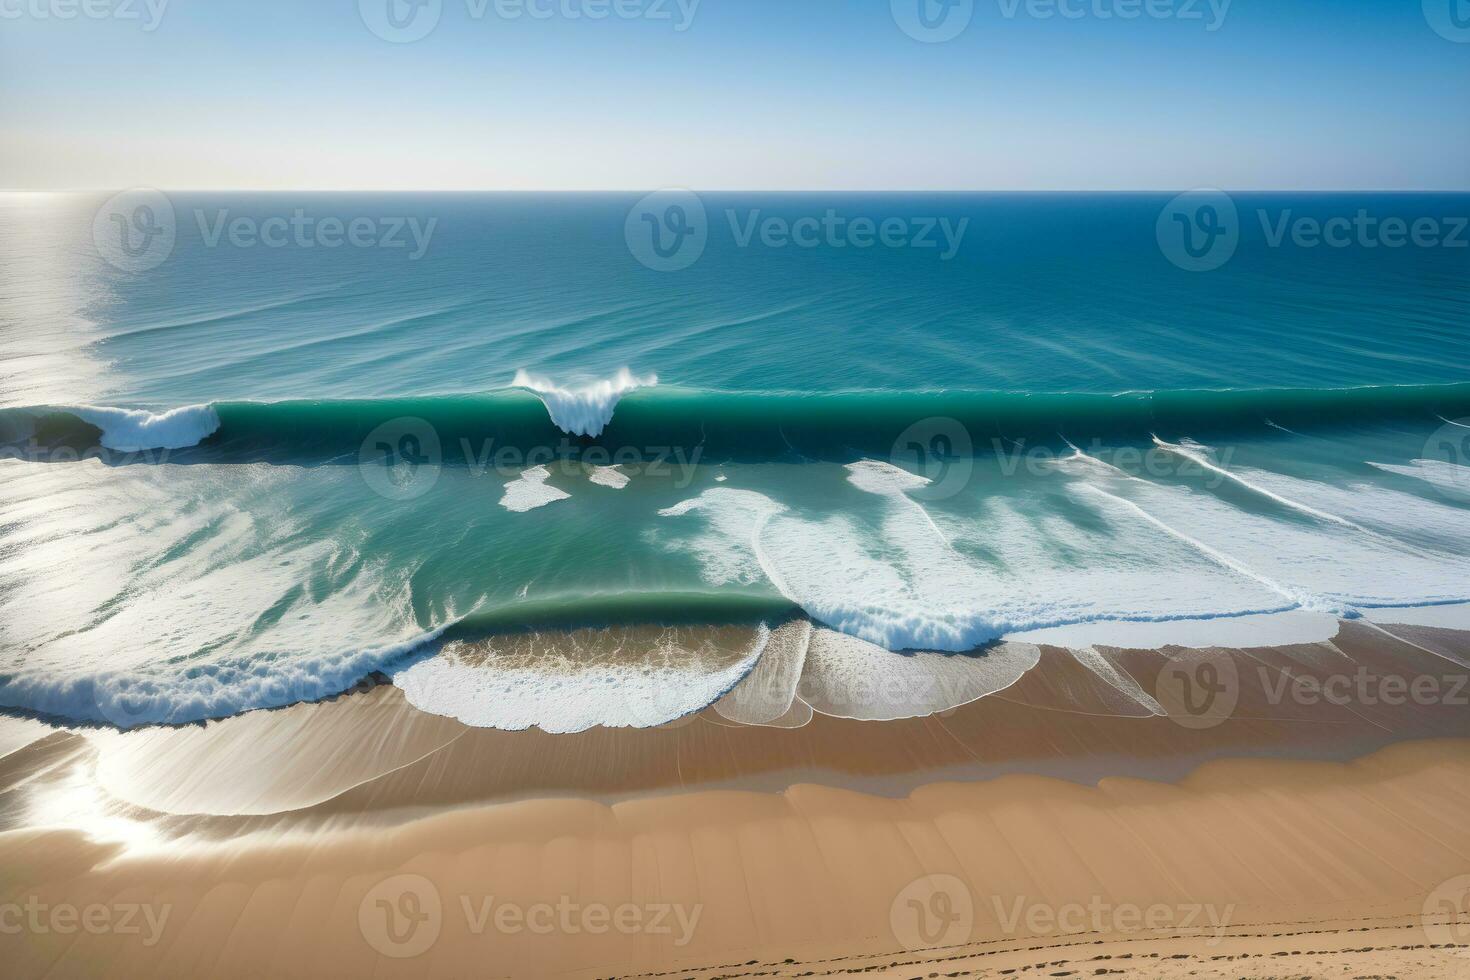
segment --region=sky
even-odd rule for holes
[[[1454,0],[0,0],[0,190],[97,189],[146,186],[168,189],[947,189],[1470,189],[1470,1]]]

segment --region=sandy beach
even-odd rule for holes
[[[1455,691],[1464,679],[1465,636],[1445,630],[1344,623],[1331,645],[1355,670],[1335,675],[1320,646],[1204,652],[1234,673],[1230,710],[1219,716],[1120,716],[1095,703],[1069,651],[1043,647],[1039,664],[1006,690],[933,716],[873,723],[819,714],[795,728],[737,724],[714,708],[658,729],[557,735],[477,729],[417,710],[390,684],[319,703],[179,728],[67,731],[19,718],[0,725],[0,944],[15,976],[607,976],[1073,976],[1470,976],[1470,828],[1470,718]],[[1168,672],[1202,653],[1106,650],[1144,692],[1168,693]],[[1393,696],[1396,678],[1428,678],[1418,698]],[[1347,698],[1323,697],[1333,677],[1354,678]],[[1271,679],[1284,670],[1294,678],[1290,696]]]
[[[1470,127],[1470,0],[882,0],[834,4],[795,0],[0,0],[0,821],[0,980],[949,980],[1470,980]]]

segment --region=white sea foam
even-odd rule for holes
[[[904,669],[988,666],[984,658],[941,656],[996,639],[1070,646],[1261,645],[1313,642],[1347,614],[1389,624],[1457,625],[1470,605],[1423,606],[1470,598],[1470,529],[1460,500],[1400,478],[1464,475],[1430,459],[1350,473],[1286,460],[1269,469],[1231,465],[1257,493],[1214,493],[1197,483],[1154,483],[1084,456],[1058,462],[1054,473],[985,482],[943,501],[916,501],[922,478],[882,463],[800,464],[810,492],[786,496],[788,470],[781,465],[741,469],[741,482],[767,492],[718,486],[666,509],[647,535],[694,556],[705,579],[716,586],[765,582],[854,643],[829,661],[858,664],[862,655]],[[408,614],[417,553],[362,564],[341,536],[313,535],[276,492],[307,478],[324,495],[357,476],[349,466],[299,471],[264,465],[231,466],[226,494],[217,467],[66,467],[19,461],[0,466],[0,648],[0,704],[123,725],[186,721],[332,695],[371,670],[392,670],[430,638]],[[735,661],[685,664],[671,655],[632,678],[616,663],[593,662],[556,672],[535,704],[511,705],[537,682],[535,665],[516,666],[519,679],[487,681],[480,663],[439,664],[446,714],[500,724],[649,723],[704,706],[738,680]],[[800,692],[786,700],[796,651],[770,647],[750,691],[732,690],[716,711],[748,724],[800,725],[811,711]],[[1152,711],[1105,652],[1077,658],[1126,709]],[[507,487],[508,504],[536,506],[565,496],[535,472]],[[811,698],[831,713],[890,712],[892,699],[868,710],[834,695],[829,683]],[[624,684],[657,711],[617,704]],[[879,647],[928,651],[912,657],[888,654]],[[483,710],[468,703],[481,695],[501,702]],[[613,704],[591,709],[583,702],[597,694]],[[1303,519],[1304,507],[1339,519]],[[777,694],[755,699],[759,680]],[[1412,641],[1433,650],[1427,630]]]
[[[1103,620],[1021,632],[1007,638],[1014,640],[1074,649],[1100,645],[1122,648],[1155,649],[1170,646],[1193,648],[1225,647],[1238,648],[1317,643],[1335,636],[1339,627],[1339,618],[1333,614],[1300,610],[1288,610],[1262,614],[1228,615],[1196,619],[1183,618],[1153,622]]]
[[[1356,525],[1338,516],[1315,508],[1285,496],[1229,470],[1213,461],[1208,454],[1208,447],[1186,440],[1181,444],[1172,444],[1153,436],[1156,447],[1191,461],[1208,471],[1288,508],[1323,521],[1351,527]]]
[[[863,491],[886,496],[898,496],[909,490],[921,488],[928,485],[931,481],[889,463],[868,459],[864,459],[846,466],[849,482]]]
[[[1189,545],[1214,562],[1242,576],[1253,580],[1279,595],[1297,607],[1340,615],[1347,614],[1346,609],[1324,598],[1276,581],[1235,558],[1216,549],[1155,517],[1136,504],[1091,485],[1083,485],[1079,489],[1100,496],[1129,511],[1145,522]]]
[[[705,579],[715,585],[755,583],[763,576],[788,598],[793,598],[786,587],[781,572],[770,560],[761,543],[761,535],[771,518],[785,510],[784,506],[754,491],[720,487],[709,489],[700,495],[659,511],[660,517],[679,517],[696,512],[705,517],[711,533],[680,538],[675,547],[695,553],[701,562]]]
[[[1364,534],[1374,536],[1385,545],[1418,548],[1426,544],[1438,552],[1462,556],[1470,553],[1470,521],[1464,508],[1455,506],[1450,501],[1409,493],[1399,487],[1382,486],[1358,479],[1343,483],[1301,479],[1281,473],[1241,468],[1252,482],[1282,495],[1343,516],[1353,528]],[[1470,496],[1470,469],[1463,469],[1464,487]]]
[[[890,509],[883,523],[882,541],[870,542],[844,514],[813,522],[788,513],[784,506],[755,491],[714,488],[659,513],[664,517],[700,514],[705,520],[709,533],[682,538],[676,547],[693,551],[703,563],[706,577],[711,583],[752,582],[762,576],[820,623],[890,649],[969,650],[1019,625],[1012,617],[1023,609],[986,604],[985,598],[995,593],[993,577],[981,575],[942,540],[936,541],[928,516],[898,505]]]
[[[181,673],[165,667],[59,675],[47,670],[24,670],[0,679],[0,704],[73,720],[97,722],[125,729],[154,724],[182,724],[230,716],[251,710],[335,697],[375,671],[382,670],[440,636],[453,622],[403,641],[370,648],[312,656],[278,656],[248,655],[202,662]]]
[[[629,483],[631,478],[616,466],[592,466],[589,470],[588,478],[591,483],[613,489],[624,489]]]
[[[885,497],[899,505],[912,509],[946,547],[952,547],[950,539],[938,525],[923,505],[908,496],[906,492],[930,486],[931,480],[909,472],[891,464],[868,459],[847,465],[849,482],[863,491]]]
[[[189,448],[218,431],[221,423],[213,405],[204,404],[177,408],[161,414],[107,407],[82,406],[58,409],[102,430],[101,444],[104,448],[124,452]]]
[[[525,469],[516,480],[506,484],[500,505],[513,512],[526,512],[569,497],[570,495],[545,483],[551,474],[545,466],[536,466]]]
[[[1424,459],[1414,459],[1408,466],[1392,464],[1369,462],[1368,465],[1380,470],[1422,481],[1454,497],[1470,498],[1470,467],[1442,460]]]
[[[933,518],[905,499],[886,507],[877,536],[844,514],[808,519],[755,491],[714,488],[661,512],[664,517],[697,516],[704,521],[704,531],[675,535],[667,547],[694,553],[711,585],[751,584],[763,578],[824,625],[891,650],[965,651],[1021,631],[1104,620],[1138,622],[1235,616],[1294,608],[1300,601],[1206,558],[1194,544],[1153,524],[1126,519],[1132,512],[1120,506],[1101,531],[1080,527],[1056,515],[1039,519],[999,500],[986,500],[973,522],[946,528],[994,556],[991,561],[965,555],[936,532]]]
[[[1459,631],[1470,631],[1470,603],[1453,603],[1429,606],[1369,609],[1363,617],[1378,624],[1420,626]]]
[[[1113,508],[1131,512],[1138,518],[1183,540],[1209,559],[1265,586],[1304,609],[1352,617],[1373,607],[1421,605],[1470,600],[1470,564],[1454,547],[1432,548],[1422,541],[1403,540],[1399,513],[1413,513],[1430,526],[1447,519],[1440,505],[1399,493],[1373,491],[1333,492],[1328,485],[1249,470],[1252,482],[1280,497],[1289,493],[1295,503],[1305,498],[1348,510],[1357,521],[1322,521],[1307,525],[1235,505],[1212,494],[1184,487],[1156,485],[1146,480],[1107,479],[1098,468],[1091,468],[1090,489],[1113,499]],[[1375,524],[1397,533],[1376,530]]]
[[[760,626],[749,648],[733,656],[729,651],[717,651],[692,631],[666,630],[658,640],[638,648],[637,643],[610,643],[601,631],[593,630],[555,636],[524,635],[496,638],[480,645],[451,644],[432,658],[419,661],[393,674],[393,681],[420,710],[455,718],[471,726],[516,731],[536,727],[553,734],[575,733],[595,727],[649,728],[672,722],[707,707],[738,684],[756,665],[771,633]]]
[[[560,387],[550,379],[518,369],[511,386],[526,389],[537,394],[546,406],[554,424],[567,433],[595,437],[601,434],[612,418],[618,402],[626,394],[639,388],[656,386],[658,380],[656,375],[636,376],[627,368],[622,368],[612,379],[602,379],[576,387]]]
[[[216,467],[120,467],[101,470],[27,462],[10,482],[23,478],[51,510],[46,533],[14,551],[0,544],[0,591],[7,593],[0,633],[0,705],[125,728],[152,723],[183,723],[338,695],[354,683],[436,637],[411,617],[410,571],[364,557],[340,541],[311,540],[274,492],[303,478],[278,466],[231,466],[227,484]],[[341,468],[322,468],[313,478],[329,482],[356,479]],[[243,506],[250,499],[261,501],[259,512]]]
[[[1155,646],[1201,640],[1232,645],[1313,642],[1334,635],[1336,620],[1376,608],[1440,603],[1465,598],[1470,572],[1453,531],[1457,508],[1378,487],[1338,487],[1250,469],[1241,472],[1260,496],[1338,518],[1305,523],[1242,507],[1207,492],[1134,478],[1100,460],[1082,454],[1060,462],[1064,496],[1096,513],[1096,520],[1080,522],[1033,499],[985,492],[972,505],[953,500],[932,514],[907,494],[918,482],[910,474],[869,461],[846,468],[848,482],[889,502],[876,529],[857,512],[808,516],[753,490],[713,489],[662,512],[665,517],[698,516],[705,526],[691,535],[681,530],[666,546],[695,554],[711,584],[752,583],[764,578],[821,624],[888,649],[966,651],[996,638],[1036,638],[1038,630],[1054,630],[1071,645]],[[1402,533],[1415,523],[1442,540],[1419,544]]]

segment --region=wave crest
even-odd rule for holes
[[[219,430],[222,421],[212,405],[204,404],[177,408],[160,414],[137,410],[90,406],[62,409],[102,431],[101,445],[105,448],[122,452],[188,448],[196,445]]]
[[[96,439],[96,445],[109,450],[128,453],[182,449],[196,446],[219,430],[222,422],[213,404],[201,404],[179,407],[162,413],[103,406],[44,406],[0,410],[0,442],[18,442],[35,438],[49,426],[53,435],[80,442]]]
[[[625,366],[612,379],[602,379],[574,388],[562,388],[548,378],[531,374],[523,369],[517,371],[511,386],[534,392],[546,406],[553,422],[558,428],[570,434],[597,438],[611,421],[618,402],[625,394],[639,388],[657,386],[657,375],[636,376]]]

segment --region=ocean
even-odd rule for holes
[[[916,193],[262,194],[0,194],[0,708],[78,724],[184,723],[338,695],[370,681],[397,683],[418,707],[483,726],[555,730],[668,724],[714,703],[758,670],[774,692],[767,706],[722,706],[776,723],[801,704],[861,718],[934,710],[1002,688],[1034,665],[1037,643],[1066,642],[1109,671],[1095,647],[1328,638],[1337,619],[1448,623],[1470,598],[1470,194],[920,194]],[[1122,701],[1148,710],[1148,695],[1113,677]]]

